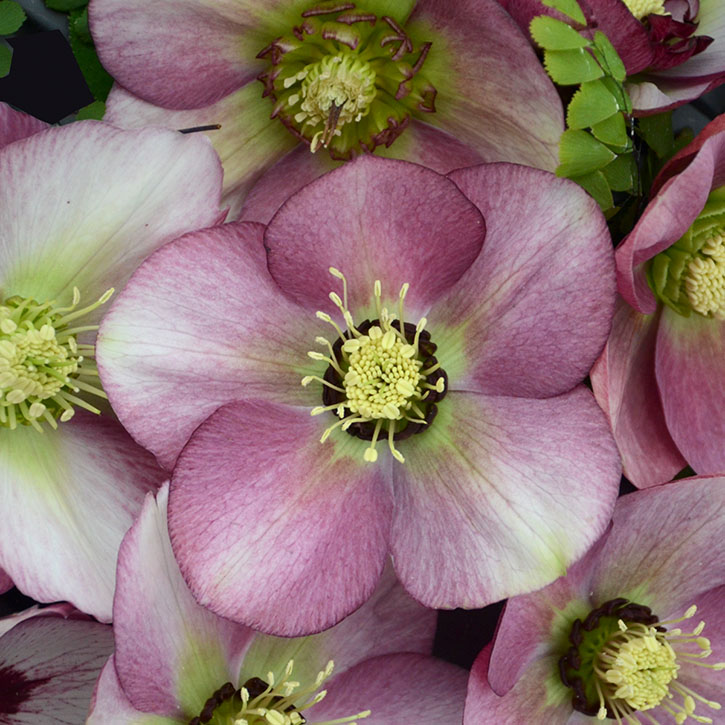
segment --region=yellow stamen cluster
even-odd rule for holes
[[[627,7],[637,20],[641,20],[651,14],[662,15],[669,15],[670,13],[665,10],[664,4],[664,0],[624,0]]]
[[[290,106],[301,105],[294,117],[296,123],[313,127],[323,123],[324,129],[317,132],[312,139],[310,149],[314,153],[320,146],[327,147],[334,135],[341,135],[340,127],[349,122],[357,122],[367,114],[377,93],[375,85],[376,74],[369,64],[352,53],[342,53],[323,57],[320,61],[309,64],[296,74],[285,79],[283,87],[288,88],[300,82],[300,89],[289,98]]]
[[[347,283],[343,274],[333,267],[329,272],[343,282],[343,300],[334,292],[330,293],[330,298],[340,311],[347,327],[346,335],[327,313],[317,311],[317,317],[333,326],[342,341],[340,362],[336,359],[332,344],[325,337],[318,337],[317,342],[328,347],[330,356],[314,351],[307,353],[314,360],[325,361],[335,369],[342,381],[342,388],[316,376],[307,376],[301,381],[304,386],[315,380],[345,395],[345,400],[330,406],[319,406],[312,409],[311,415],[317,415],[333,409],[341,420],[326,429],[320,439],[323,443],[338,426],[345,431],[354,423],[374,422],[375,426],[371,442],[364,454],[365,461],[374,462],[378,457],[376,446],[382,430],[387,430],[388,446],[393,456],[401,463],[405,460],[394,444],[394,433],[409,422],[425,424],[425,413],[420,405],[433,391],[443,393],[445,382],[439,377],[434,386],[427,382],[427,377],[441,366],[436,364],[424,369],[419,356],[420,335],[427,323],[424,317],[418,322],[412,344],[405,336],[403,303],[409,287],[407,283],[403,284],[399,294],[397,315],[382,305],[381,281],[375,281],[374,292],[378,321],[363,333],[357,328],[347,305]]]
[[[74,405],[97,413],[101,412],[77,396],[82,391],[105,398],[103,390],[88,381],[98,377],[98,372],[93,359],[95,346],[77,343],[76,337],[79,333],[97,329],[97,326],[79,326],[71,324],[107,301],[114,290],[109,290],[95,303],[81,310],[75,310],[81,298],[78,289],[74,288],[72,305],[55,309],[52,302],[38,303],[31,298],[10,297],[0,307],[0,425],[12,429],[20,425],[30,425],[41,433],[43,421],[57,429],[57,418],[62,422],[68,421],[74,414]]]
[[[693,310],[703,315],[721,320],[725,319],[725,230],[720,229],[715,231],[701,249],[699,254],[690,261],[684,276],[684,289]]]
[[[720,710],[720,704],[706,699],[676,680],[682,661],[715,670],[725,669],[725,663],[705,664],[700,661],[711,654],[710,641],[701,635],[706,623],[700,622],[691,633],[684,633],[678,628],[659,632],[658,626],[677,624],[694,616],[697,608],[693,606],[679,619],[667,621],[654,626],[619,620],[619,629],[610,638],[598,654],[594,664],[594,671],[597,677],[596,687],[600,703],[597,719],[604,720],[611,714],[618,724],[638,725],[642,723],[636,713],[658,707],[671,715],[677,725],[685,722],[689,718],[698,723],[713,723],[712,719],[695,713],[697,701],[715,710]],[[647,722],[659,725],[660,721],[648,714]]]
[[[267,672],[267,690],[256,696],[252,697],[246,687],[242,687],[240,691],[242,706],[229,720],[229,725],[300,725],[306,721],[300,713],[320,702],[326,695],[326,690],[318,691],[323,682],[329,678],[334,668],[334,662],[330,660],[324,670],[319,672],[314,682],[307,686],[301,686],[300,682],[290,679],[295,662],[290,659],[280,680],[276,681],[274,673]],[[322,722],[318,721],[318,725],[340,725],[347,723],[353,725],[360,719],[364,719],[372,713],[369,709],[357,714],[337,719]]]

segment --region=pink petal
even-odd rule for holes
[[[725,417],[723,413],[725,401],[725,377],[722,373],[722,363],[725,352],[725,325],[722,321],[705,318],[695,312],[686,318],[665,307],[659,326],[657,336],[655,368],[668,430],[683,456],[697,473],[717,473],[725,470],[725,450],[722,444],[725,433]]]
[[[450,180],[424,167],[404,162],[365,156],[343,166],[306,186],[288,200],[271,221],[265,235],[270,273],[285,293],[307,309],[335,312],[327,296],[331,290],[340,291],[340,286],[328,273],[329,266],[334,266],[347,276],[351,311],[369,305],[373,299],[373,281],[381,279],[384,298],[395,300],[403,282],[412,283],[406,301],[406,309],[419,314],[458,280],[479,253],[485,229],[481,215]]]
[[[25,113],[15,110],[5,103],[0,102],[0,148],[14,141],[25,138],[48,128],[48,124],[33,117]]]
[[[98,336],[97,354],[104,387],[117,413],[132,435],[170,469],[194,429],[219,406],[246,395],[296,404],[319,405],[319,387],[302,388],[301,381],[305,366],[314,366],[305,353],[315,346],[314,337],[324,331],[325,324],[287,300],[267,273],[261,225],[243,223],[224,225],[186,235],[161,249],[144,262],[107,313]],[[193,404],[189,404],[189,391],[193,389]]]
[[[25,725],[29,723],[41,723],[51,725],[73,725],[84,721],[95,682],[113,647],[111,627],[89,621],[65,620],[58,618],[41,616],[20,623],[0,639],[0,670],[3,686],[0,690],[0,719],[8,725]]]
[[[215,104],[197,109],[176,111],[156,106],[138,98],[116,84],[109,95],[104,120],[122,128],[140,128],[152,125],[175,129],[184,129],[220,123],[221,128],[205,132],[222,160],[224,172],[222,207],[230,207],[228,219],[235,219],[245,196],[265,169],[299,143],[279,122],[269,120],[270,109],[266,105],[255,103],[260,90],[256,84],[249,84],[223,98]],[[312,155],[307,148],[307,156],[319,161],[330,156],[320,154]]]
[[[590,376],[595,397],[609,419],[623,462],[623,473],[636,487],[643,488],[670,480],[688,464],[673,442],[667,427],[655,375],[655,345],[661,310],[652,315],[643,315],[631,308],[620,298],[617,304],[611,335],[602,354],[593,367]]]
[[[117,551],[122,538],[140,508],[145,493],[160,484],[163,475],[152,456],[135,444],[119,424],[109,418],[79,411],[71,421],[61,424],[58,430],[40,434],[29,427],[1,431],[4,443],[0,448],[0,496],[4,502],[1,512],[0,563],[21,591],[39,601],[67,600],[101,620],[110,621]]]
[[[90,621],[91,617],[81,612],[72,605],[65,602],[46,606],[34,605],[14,614],[0,618],[0,636],[11,630],[14,626],[27,619],[38,616],[49,616],[78,619]]]
[[[371,709],[371,715],[359,721],[368,725],[385,725],[409,723],[458,723],[462,719],[467,672],[447,662],[417,654],[392,654],[369,659],[329,681],[326,698],[309,710],[310,723],[320,722],[353,715]]]
[[[552,170],[557,166],[558,140],[564,128],[562,105],[557,93],[524,35],[494,0],[459,0],[447,3],[436,0],[419,0],[410,20],[429,27],[433,48],[424,68],[425,75],[437,89],[436,112],[426,117],[427,122],[442,129],[474,149],[487,161],[505,160]]]
[[[630,81],[625,84],[636,115],[641,116],[666,112],[698,98],[720,85],[721,80],[706,80],[680,81],[671,79],[663,74],[652,74],[640,75],[641,80],[635,82]],[[695,56],[679,67],[684,67],[689,63],[697,60],[700,56]]]
[[[0,165],[5,182],[0,187],[0,206],[3,210],[3,224],[0,233],[0,285],[5,293],[33,296],[42,301],[58,297],[69,300],[76,285],[84,299],[90,302],[114,286],[118,291],[132,271],[152,250],[190,229],[210,225],[218,219],[222,168],[207,140],[158,129],[122,131],[103,123],[84,121],[39,133],[0,149]]]
[[[166,524],[168,489],[166,485],[158,492],[156,500],[149,495],[138,518],[124,539],[119,552],[117,590],[114,602],[115,666],[125,694],[136,708],[147,712],[179,717],[200,711],[209,695],[228,680],[236,681],[241,659],[253,635],[251,630],[216,616],[196,603],[184,582],[172,553]]]
[[[430,330],[444,368],[451,374],[446,364],[446,349],[458,350],[463,336],[464,371],[451,377],[451,389],[477,390],[488,394],[542,397],[563,393],[582,381],[605,343],[611,321],[615,292],[611,239],[602,216],[595,202],[575,184],[538,170],[507,164],[478,166],[450,173],[450,177],[485,215],[488,234],[481,253],[464,277],[428,315]]]
[[[581,386],[568,394],[544,401],[453,392],[439,405],[438,414],[430,430],[405,441],[406,464],[393,466],[396,506],[391,538],[391,549],[398,575],[406,589],[420,602],[435,608],[477,607],[544,586],[563,574],[605,530],[616,497],[620,475],[618,456],[604,417],[588,391]]]
[[[629,494],[619,499],[614,513],[612,530],[602,551],[593,581],[592,600],[602,602],[619,596],[651,607],[661,619],[676,612],[682,615],[699,594],[725,582],[725,559],[722,555],[722,531],[725,524],[725,478],[721,476],[703,476],[683,480]]]
[[[196,430],[180,456],[172,479],[169,520],[172,543],[182,572],[197,600],[217,613],[266,632],[289,637],[319,631],[334,624],[361,605],[372,593],[384,565],[391,512],[388,459],[373,466],[362,461],[364,442],[339,432],[322,445],[317,441],[333,415],[310,417],[309,410],[260,401],[246,400],[223,406]]]
[[[0,594],[4,593],[14,587],[14,585],[12,580],[6,572],[0,568]]]

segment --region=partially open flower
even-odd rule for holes
[[[360,605],[371,594],[390,551],[404,586],[420,601],[434,607],[477,606],[549,583],[584,552],[606,525],[619,484],[619,462],[603,416],[581,383],[606,338],[614,295],[611,242],[598,207],[579,187],[546,172],[508,164],[484,165],[454,172],[449,179],[418,165],[366,156],[325,175],[289,198],[268,226],[248,223],[227,224],[183,237],[149,257],[111,308],[99,336],[99,363],[105,388],[125,426],[167,466],[175,465],[168,508],[173,545],[183,573],[200,602],[220,614],[276,634],[293,635],[327,628]]]
[[[508,601],[493,644],[483,651],[471,670],[464,725],[480,724],[483,716],[497,722],[534,722],[538,725],[582,725],[606,720],[628,725],[680,725],[685,722],[716,723],[725,700],[725,629],[725,568],[721,533],[725,518],[725,478],[704,476],[624,496],[616,505],[611,529],[566,576],[538,592]]]

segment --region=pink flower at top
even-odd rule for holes
[[[627,725],[680,725],[685,722],[719,723],[721,707],[725,702],[725,559],[722,532],[725,525],[725,478],[718,476],[689,479],[624,496],[617,502],[610,531],[563,577],[540,591],[508,600],[493,643],[485,648],[471,668],[463,725],[486,723],[535,723],[539,725],[590,725],[603,721]]]
[[[389,552],[405,588],[430,607],[476,607],[547,584],[583,554],[607,525],[619,485],[619,460],[604,417],[582,382],[608,335],[615,292],[611,240],[598,206],[577,186],[543,171],[507,164],[481,165],[442,176],[419,165],[367,156],[328,173],[288,199],[268,226],[243,222],[214,227],[179,239],[148,258],[110,310],[99,335],[99,366],[113,406],[132,435],[174,470],[169,501],[169,524],[175,555],[196,598],[219,614],[275,634],[294,635],[327,628],[363,603],[372,593]]]
[[[420,606],[405,594],[388,567],[372,599],[338,626],[306,638],[281,638],[264,635],[217,616],[197,604],[184,583],[173,556],[166,525],[168,488],[165,484],[154,499],[150,494],[140,515],[121,545],[114,613],[115,650],[97,684],[88,725],[230,725],[237,722],[249,725],[339,725],[343,723],[371,725],[412,722],[461,722],[466,673],[458,667],[430,657],[437,613]]]
[[[643,114],[662,112],[696,99],[725,81],[725,4],[720,0],[580,0],[580,5],[591,26],[604,32],[616,48],[626,67],[628,79],[627,86],[636,113]],[[540,0],[498,0],[524,30],[528,31],[529,23],[534,16],[543,14],[558,15],[555,11],[546,8]]]
[[[350,3],[307,0],[184,0],[92,0],[89,6],[90,25],[101,60],[119,83],[108,98],[106,121],[128,128],[154,124],[177,129],[217,123],[222,128],[208,132],[225,168],[225,200],[232,208],[230,218],[236,219],[246,194],[265,170],[278,164],[278,204],[307,182],[354,155],[372,152],[420,162],[441,172],[483,161],[511,161],[553,170],[564,119],[560,99],[524,36],[494,0],[356,0]]]
[[[596,398],[608,415],[623,459],[625,473],[638,488],[668,481],[688,463],[697,473],[716,473],[725,470],[725,375],[722,364],[725,354],[725,116],[710,123],[695,141],[677,155],[661,172],[652,190],[653,197],[634,229],[616,250],[618,285],[623,299],[617,305],[611,337],[591,374]]]

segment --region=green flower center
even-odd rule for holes
[[[200,714],[189,721],[189,725],[302,725],[307,722],[301,713],[321,701],[326,696],[326,690],[319,690],[322,683],[331,676],[334,666],[333,661],[328,662],[326,668],[318,674],[315,680],[307,686],[290,679],[295,662],[290,659],[281,678],[277,681],[273,672],[268,672],[266,681],[256,677],[250,678],[237,690],[230,681],[214,692],[204,705]],[[318,725],[341,725],[345,723],[352,725],[371,714],[370,709],[357,714],[323,722],[317,721]]]
[[[624,0],[625,4],[635,18],[641,21],[650,14],[665,15],[671,14],[665,10],[664,4],[665,0]]]
[[[74,414],[74,405],[96,413],[101,411],[78,396],[87,393],[103,398],[107,397],[97,383],[98,371],[94,362],[94,345],[77,344],[76,336],[80,333],[97,329],[97,326],[77,326],[77,320],[106,302],[114,291],[109,289],[96,303],[76,311],[81,295],[75,287],[73,301],[68,307],[55,307],[53,301],[38,303],[33,298],[9,297],[0,306],[0,425],[12,429],[20,425],[30,425],[41,433],[43,421],[55,429],[58,421],[67,422]]]
[[[420,74],[432,43],[424,42],[416,49],[412,40],[395,20],[387,16],[380,17],[356,8],[356,3],[320,2],[302,13],[301,24],[293,28],[290,34],[277,39],[259,53],[258,57],[270,61],[270,67],[258,77],[265,87],[263,94],[275,102],[271,116],[278,119],[297,137],[309,143],[313,153],[322,145],[335,159],[347,159],[364,152],[372,152],[377,145],[390,146],[407,125],[412,115],[434,112],[435,88]]]
[[[688,634],[677,628],[668,630],[666,626],[677,624],[694,616],[697,607],[692,607],[679,619],[662,622],[647,607],[629,602],[625,599],[613,599],[591,612],[584,621],[578,619],[573,623],[569,637],[570,650],[558,661],[562,682],[574,691],[572,702],[574,709],[600,720],[608,718],[631,725],[642,724],[636,713],[659,707],[670,715],[678,725],[690,718],[697,722],[712,723],[711,719],[694,713],[698,702],[716,710],[720,709],[720,703],[710,701],[678,682],[678,674],[682,661],[717,670],[725,669],[725,663],[707,664],[700,661],[711,654],[710,641],[701,635],[706,623],[701,622]],[[659,720],[648,714],[643,722],[659,724]]]
[[[326,429],[321,438],[322,443],[338,427],[352,435],[371,442],[364,452],[364,460],[374,462],[378,457],[376,446],[381,435],[386,436],[391,454],[402,464],[405,459],[393,442],[428,429],[438,411],[436,405],[447,393],[447,377],[433,353],[437,350],[425,328],[426,319],[422,318],[416,325],[404,322],[404,302],[409,285],[404,283],[399,293],[397,314],[382,305],[381,282],[375,281],[374,292],[377,319],[355,324],[347,302],[347,283],[343,274],[333,267],[329,272],[343,282],[343,300],[334,292],[330,293],[330,299],[340,311],[347,328],[345,333],[325,312],[317,311],[317,317],[333,326],[338,336],[334,344],[321,335],[315,341],[328,348],[329,356],[312,350],[308,354],[312,359],[327,362],[328,368],[323,377],[307,375],[301,382],[305,386],[316,380],[322,384],[322,405],[311,409],[311,416],[333,411],[341,419]]]
[[[648,269],[648,282],[656,297],[680,315],[688,316],[693,312],[709,318],[725,319],[725,186],[711,193],[704,209],[684,235],[673,245],[653,258]]]

